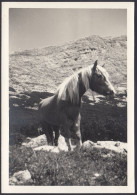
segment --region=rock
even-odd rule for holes
[[[97,145],[101,145],[101,142],[99,141],[98,140]]]
[[[117,87],[117,93],[121,93],[126,94],[126,87]]]
[[[59,153],[60,150],[59,149],[57,146],[50,146],[47,145],[43,146],[37,147],[32,150],[37,151],[44,151],[56,153]]]
[[[114,145],[117,147],[121,146],[120,145],[120,142],[118,142]]]
[[[55,92],[57,84],[61,84],[64,79],[72,74],[72,68],[75,71],[81,67],[87,66],[95,61],[98,57],[103,62],[105,61],[109,74],[112,75],[112,81],[117,84],[126,83],[126,74],[127,76],[126,67],[126,53],[127,49],[126,44],[127,37],[121,38],[122,37],[112,38],[104,38],[97,36],[89,36],[91,37],[86,37],[73,42],[68,43],[61,46],[46,47],[39,49],[34,49],[16,52],[10,55],[10,79],[9,83],[12,88],[10,91],[24,92],[25,91],[37,91],[41,92],[46,91],[51,92]],[[22,63],[22,67],[26,68],[18,68],[21,62]],[[32,57],[31,59],[30,56],[36,56],[36,59]],[[38,68],[37,63],[39,63],[39,71]],[[115,65],[119,66],[117,71],[117,69]],[[46,68],[46,72],[42,71]],[[53,69],[55,70],[53,75]],[[119,47],[116,46],[118,43]],[[20,56],[22,57],[20,60]],[[122,89],[118,89],[121,91]]]
[[[92,149],[95,144],[95,143],[89,140],[85,141],[82,145],[81,149]]]
[[[109,158],[115,156],[113,153],[108,153],[106,154],[102,154],[100,155],[104,158]]]
[[[119,102],[118,104],[117,102],[117,107],[125,107],[125,105],[124,104]]]
[[[29,171],[27,170],[23,170],[25,171],[21,171],[14,173],[14,175],[10,178],[9,183],[11,185],[13,185],[24,184],[30,180],[31,180],[31,175]]]
[[[66,151],[68,151],[68,147],[66,143],[65,138],[61,135],[60,134],[58,141],[58,146],[59,150]]]
[[[10,178],[9,181],[9,185],[14,185],[18,183],[18,179],[17,181],[16,176],[15,178],[14,176]]]
[[[26,140],[29,141],[32,139],[29,137],[27,137]]]
[[[125,153],[126,155],[127,151],[127,143],[122,142],[110,141],[99,141],[93,146],[96,148],[104,148],[120,153]]]
[[[48,151],[52,152],[57,153],[60,151],[68,151],[68,147],[65,141],[65,138],[61,135],[59,136],[58,143],[58,147],[54,146],[50,146],[47,144],[47,140],[45,135],[41,135],[35,138],[33,138],[27,137],[25,142],[21,144],[24,146],[33,148],[33,150],[41,151],[40,150]]]
[[[68,151],[68,147],[66,143],[65,138],[61,135],[60,134],[58,141],[58,146],[54,146],[44,145],[33,148],[33,150],[38,151],[42,150],[55,153],[59,153],[61,151]],[[74,150],[76,146],[74,140],[72,140],[72,147]]]
[[[26,142],[22,143],[23,146],[30,147],[34,150],[40,151],[42,150],[55,153],[59,153],[61,151],[68,151],[68,147],[66,143],[65,138],[61,135],[59,136],[58,143],[58,147],[54,146],[49,146],[47,143],[46,137],[45,135],[41,135],[35,138],[26,138]],[[86,150],[92,150],[94,148],[99,148],[97,149],[105,148],[119,153],[123,153],[126,154],[127,152],[127,143],[125,143],[117,141],[99,141],[96,143],[93,142],[89,140],[86,140],[82,145],[81,149]],[[72,146],[73,150],[74,150],[76,146],[74,140],[72,140]]]
[[[34,148],[45,145],[47,145],[47,141],[45,135],[41,135],[35,138],[28,138],[27,137],[26,142],[22,143],[23,146]]]
[[[65,138],[61,135],[59,136],[58,143],[58,147],[52,146],[48,146],[46,137],[45,135],[41,135],[35,138],[33,138],[27,137],[25,142],[21,144],[24,146],[29,147],[30,147],[36,150],[42,150],[54,152],[56,153],[60,151],[68,151],[68,147],[65,141]]]

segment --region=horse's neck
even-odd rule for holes
[[[86,91],[86,89],[82,86],[83,87],[79,87],[79,94],[80,100],[82,96],[83,96]]]
[[[79,78],[79,95],[81,101],[81,98],[87,90],[81,78]]]

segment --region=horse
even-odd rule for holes
[[[47,138],[48,144],[58,146],[59,131],[61,128],[63,133],[69,150],[73,150],[71,142],[71,131],[75,136],[76,144],[76,148],[80,148],[82,144],[82,141],[80,129],[80,122],[81,118],[80,111],[81,103],[81,99],[85,92],[89,89],[98,93],[105,96],[109,95],[113,96],[115,94],[115,90],[110,81],[109,80],[109,76],[106,70],[102,66],[98,65],[98,61],[96,60],[93,65],[91,65],[85,68],[80,69],[80,70],[69,77],[65,79],[65,80],[58,88],[54,95],[48,98],[44,99],[40,102],[39,107],[42,128]],[[53,135],[54,132],[54,137]]]

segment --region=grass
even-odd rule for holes
[[[83,141],[89,139],[93,141],[106,140],[110,140],[126,142],[127,140],[127,107],[126,102],[121,98],[125,95],[123,94],[122,93],[122,97],[116,96],[118,97],[112,100],[106,100],[105,97],[101,98],[99,102],[92,105],[90,104],[94,102],[90,100],[85,96],[83,98],[83,102],[81,110],[82,119],[81,120],[81,128]],[[117,106],[120,102],[123,106],[124,107],[119,107]]]
[[[109,150],[105,149],[101,149],[99,150],[95,148],[91,151],[87,151],[81,150],[77,152],[60,152],[59,154],[42,151],[34,151],[30,148],[26,148],[22,146],[21,147],[17,146],[10,146],[10,175],[20,170],[28,169],[32,177],[31,181],[25,184],[28,185],[33,185],[50,186],[54,185],[59,186],[88,186],[92,185],[97,186],[123,186],[127,185],[127,159],[126,155],[113,152]]]
[[[83,140],[85,140],[89,139],[95,141],[103,140],[107,141],[107,140],[124,141],[124,143],[127,139],[127,124],[122,121],[119,119],[115,119],[111,117],[106,117],[106,119],[98,119],[95,121],[90,121],[87,123],[82,124],[83,128],[82,129],[82,136]]]
[[[89,104],[94,102],[84,95],[81,110],[81,130],[83,142],[89,139],[93,141],[106,140],[122,141],[125,142],[127,141],[127,107],[126,102],[122,98],[124,95],[113,100],[106,100],[105,97],[101,98],[99,102],[93,105]],[[39,118],[39,114],[37,110],[38,105],[41,96],[42,98],[51,96],[53,94],[47,93],[33,92],[29,94],[22,93],[15,97],[10,98],[10,144],[18,144],[19,140],[22,142],[26,136],[38,136]],[[123,107],[118,107],[116,104],[123,103]],[[13,106],[16,104],[18,107]]]
[[[11,99],[10,114],[11,120],[10,125],[10,139],[9,168],[10,177],[17,171],[29,169],[32,179],[24,185],[47,186],[92,186],[123,186],[127,185],[127,158],[126,154],[119,154],[106,149],[96,149],[94,148],[90,151],[85,151],[81,150],[78,152],[61,152],[58,154],[42,151],[33,151],[32,148],[27,148],[20,145],[27,136],[38,136],[37,126],[36,123],[38,118],[36,109],[34,109],[41,96],[51,96],[51,94],[31,93],[33,94],[26,94],[19,96],[20,98]],[[81,129],[83,141],[88,140],[97,141],[102,140],[117,140],[126,142],[127,136],[127,125],[126,102],[122,101],[123,96],[112,101],[104,98],[100,99],[100,101],[94,105],[91,105],[92,101],[88,97],[83,97],[83,102],[81,110],[82,117],[81,124]],[[124,107],[118,107],[117,103],[122,103]],[[17,126],[12,126],[13,121],[14,122],[18,123]],[[11,106],[15,104],[19,105],[17,107]],[[30,97],[27,100],[26,97]]]
[[[10,140],[14,142],[10,144],[9,163],[10,166],[9,171],[11,177],[15,172],[22,170],[29,170],[32,180],[22,185],[49,186],[118,186],[123,186],[127,185],[127,158],[126,154],[119,154],[110,150],[104,149],[97,149],[93,148],[91,151],[87,151],[81,150],[78,152],[61,152],[58,154],[42,151],[33,151],[32,148],[27,148],[21,145],[22,141],[25,139],[25,135],[29,136],[30,133],[33,137],[37,130],[37,127],[35,123],[36,119],[38,118],[36,114],[35,105],[39,100],[39,97],[43,94],[35,93],[30,95],[30,99],[25,99],[26,96],[21,96],[20,100],[16,99],[12,99],[13,103],[19,104],[19,107],[11,107],[15,117],[16,112],[16,117],[15,122],[19,121],[18,122],[19,129],[18,133],[14,133],[11,129],[10,132],[13,133],[13,139],[10,134]],[[116,99],[112,101],[110,100],[102,99],[96,104],[94,106],[89,103],[93,103],[87,97],[83,97],[83,102],[81,110],[82,117],[81,124],[81,128],[83,141],[86,140],[98,141],[101,140],[111,140],[126,141],[126,131],[127,133],[126,124],[126,104],[120,100],[123,98]],[[22,127],[23,123],[22,122],[23,120],[26,125],[26,114],[28,121],[28,125]],[[121,101],[124,107],[118,107],[117,104]],[[27,109],[29,105],[31,108]],[[48,95],[47,93],[42,95]],[[18,116],[20,120],[17,120]],[[22,136],[21,132],[24,134]],[[25,114],[21,114],[24,112]]]

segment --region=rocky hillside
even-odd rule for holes
[[[127,54],[127,36],[116,37],[114,38],[110,37],[102,38],[98,36],[92,36],[74,41],[76,42],[67,43],[61,46],[55,46],[47,47],[39,49],[34,49],[17,52],[10,54],[10,88],[18,93],[27,91],[30,92],[34,91],[43,92],[54,92],[58,86],[66,77],[71,75],[77,70],[83,67],[85,67],[93,63],[97,58],[100,63],[105,63],[105,69],[109,72],[111,80],[115,87],[120,87],[123,83],[126,84],[126,76]]]

